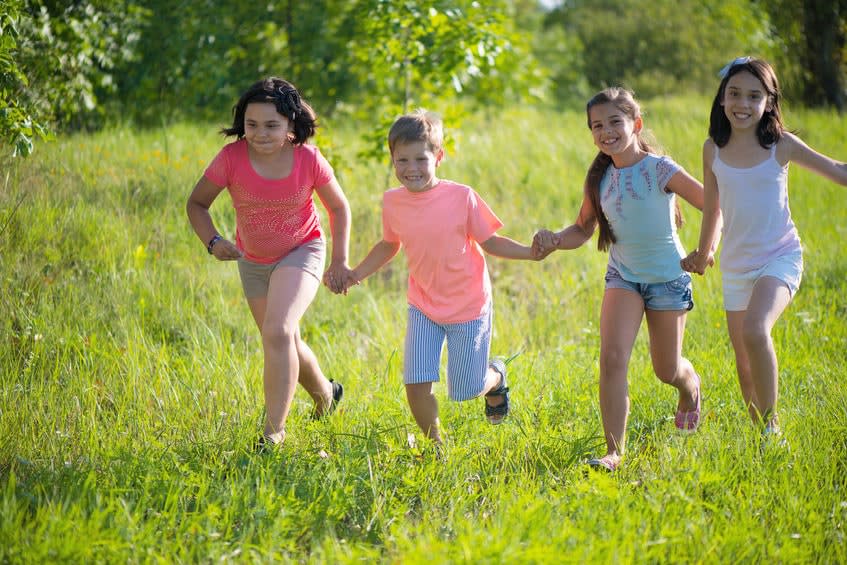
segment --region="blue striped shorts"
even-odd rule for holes
[[[439,381],[442,348],[446,338],[448,355],[447,366],[448,397],[453,400],[460,401],[478,397],[482,392],[489,363],[489,358],[493,319],[493,309],[489,303],[484,314],[475,320],[459,323],[442,324],[434,322],[416,307],[409,305],[404,360],[404,384],[419,384]]]

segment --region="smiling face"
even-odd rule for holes
[[[638,152],[638,135],[642,127],[642,121],[640,117],[634,119],[621,110],[614,103],[599,103],[589,109],[589,124],[595,144],[601,152],[612,157]]]
[[[244,128],[244,136],[252,150],[260,154],[271,154],[280,150],[285,143],[289,141],[289,134],[293,131],[290,120],[278,112],[274,104],[270,103],[249,103],[245,109]]]
[[[731,76],[726,85],[721,104],[733,130],[739,130],[751,128],[755,128],[763,116],[765,112],[770,110],[770,104],[768,94],[762,82],[754,75],[746,71],[742,71]]]
[[[443,156],[443,151],[433,152],[426,141],[416,141],[414,142],[398,142],[395,146],[392,153],[392,161],[397,179],[409,190],[413,192],[423,192],[434,187],[439,181],[436,177],[436,169]]]

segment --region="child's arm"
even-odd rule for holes
[[[681,169],[672,176],[667,185],[667,189],[678,195],[690,204],[702,212],[705,204],[705,192],[703,184],[694,178],[683,169]],[[716,209],[717,217],[717,225],[713,243],[710,249],[712,254],[716,251],[720,241],[720,234],[723,224],[720,209]],[[712,257],[707,264],[711,265],[715,262]],[[711,176],[714,181],[714,176],[710,169]]]
[[[352,272],[347,264],[349,247],[351,213],[348,202],[337,180],[334,179],[328,183],[315,189],[329,216],[332,245],[330,265],[324,275],[323,282],[335,293],[343,292],[354,282]]]
[[[357,284],[377,271],[391,260],[398,252],[401,246],[401,242],[390,242],[382,240],[373,247],[365,258],[352,270],[353,280],[353,284]]]
[[[783,139],[788,143],[789,160],[795,162],[799,165],[832,181],[842,185],[847,185],[847,163],[837,161],[826,156],[812,149],[799,138],[791,133],[786,132]]]
[[[187,201],[186,210],[189,220],[196,234],[213,255],[220,260],[234,260],[241,257],[241,253],[233,243],[221,237],[213,223],[209,210],[211,205],[223,189],[214,184],[203,175],[195,186]]]
[[[591,238],[597,226],[597,219],[595,215],[589,198],[585,194],[576,222],[558,232],[552,232],[548,230],[540,230],[534,237],[533,246],[545,255],[554,250],[562,250],[575,249],[581,246]]]
[[[667,189],[678,195],[690,204],[699,210],[703,211],[704,201],[704,190],[703,185],[689,174],[683,169],[679,169],[669,180],[667,184]]]
[[[715,146],[711,140],[706,140],[703,149],[703,213],[698,248],[681,261],[682,268],[687,271],[703,274],[706,268],[714,264],[714,255],[719,237],[718,233],[722,220],[719,203],[719,197],[717,187],[717,181],[711,169],[711,164],[714,159]]]
[[[495,234],[485,241],[479,244],[485,252],[494,256],[509,259],[538,260],[542,258],[534,253],[532,247],[524,245],[509,238]]]

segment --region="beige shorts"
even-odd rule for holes
[[[244,293],[247,298],[258,298],[266,296],[268,292],[270,278],[273,271],[279,267],[294,267],[302,270],[320,280],[322,279],[326,253],[326,241],[320,237],[306,242],[295,248],[275,263],[265,264],[256,263],[243,258],[238,260],[238,267]]]

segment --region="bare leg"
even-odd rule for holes
[[[279,443],[285,439],[285,425],[300,372],[299,327],[300,320],[315,296],[320,284],[316,278],[299,269],[281,266],[272,273],[267,297],[249,299],[250,308],[261,331],[264,353],[264,387],[266,411],[265,434],[272,442]]]
[[[650,338],[650,350],[653,367],[657,377],[663,382],[676,388],[679,392],[679,397],[677,411],[688,412],[696,410],[697,406],[697,375],[691,363],[681,355],[687,312],[683,310],[675,311],[666,311],[646,310],[646,316]]]
[[[332,400],[332,385],[322,372],[316,356],[309,346],[301,340],[299,330],[297,333],[297,348],[300,367],[299,376],[299,382],[312,398],[315,404],[315,415],[319,417],[323,415],[329,408]]]
[[[442,439],[440,435],[440,423],[438,415],[438,403],[432,391],[433,383],[418,383],[405,385],[408,402],[414,417],[418,425],[425,435],[437,443],[442,443]]]
[[[778,393],[778,364],[771,334],[772,328],[790,302],[791,298],[789,290],[785,283],[773,277],[762,277],[756,283],[741,325],[741,339],[749,362],[750,374],[755,395],[755,402],[752,406],[754,422],[760,422],[763,418],[763,423],[769,427],[778,425],[776,413]],[[730,326],[731,330],[739,330]]]
[[[743,400],[750,417],[754,423],[759,421],[758,408],[759,404],[754,385],[749,360],[743,338],[743,328],[746,311],[726,311],[728,331],[735,355],[735,363]]]
[[[640,295],[627,290],[612,288],[605,291],[601,312],[600,331],[601,338],[600,355],[600,379],[599,388],[600,406],[607,448],[606,457],[617,465],[625,447],[625,432],[629,408],[628,385],[627,380],[628,364],[644,311],[643,301]]]

